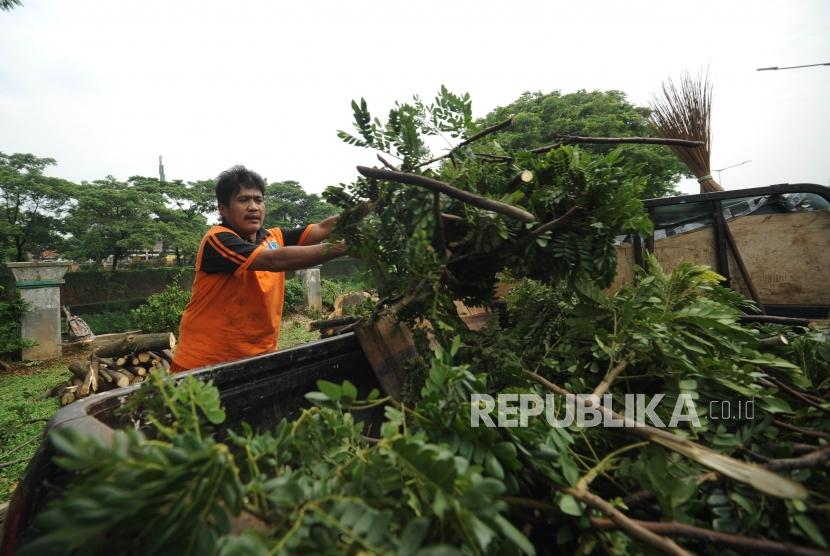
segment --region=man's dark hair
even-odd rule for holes
[[[241,165],[237,165],[220,173],[216,182],[215,192],[218,201],[226,206],[230,205],[231,197],[242,188],[257,188],[264,196],[265,190],[265,180],[257,173],[247,169]]]

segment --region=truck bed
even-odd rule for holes
[[[219,390],[227,418],[223,429],[237,429],[243,421],[260,430],[270,428],[284,418],[290,418],[309,405],[303,395],[316,389],[316,382],[322,379],[338,383],[349,379],[363,395],[380,386],[354,335],[350,333],[298,346],[277,352],[195,370],[178,376],[194,375],[205,380],[211,380]],[[32,522],[34,517],[50,500],[60,493],[69,480],[69,474],[51,462],[55,451],[48,440],[49,431],[64,427],[73,427],[106,437],[115,429],[135,425],[123,417],[116,416],[115,411],[141,384],[90,396],[60,409],[48,423],[40,448],[30,462],[14,494],[4,526],[4,533],[0,556],[9,555],[38,533]],[[370,430],[380,421],[377,413],[355,412],[356,418],[364,420]]]

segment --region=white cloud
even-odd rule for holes
[[[334,131],[351,127],[350,99],[365,97],[375,112],[383,113],[394,101],[417,94],[430,99],[442,83],[454,91],[471,93],[476,116],[508,103],[527,90],[619,89],[635,103],[646,104],[666,76],[708,66],[714,84],[713,167],[722,168],[751,158],[752,162],[721,173],[727,188],[801,181],[829,183],[830,159],[825,155],[830,67],[756,73],[757,67],[830,61],[830,34],[826,33],[830,5],[825,2],[727,2],[587,1],[442,2],[314,1],[288,3],[249,1],[236,3],[156,0],[55,2],[24,0],[24,6],[0,16],[0,152],[29,152],[58,159],[54,174],[76,180],[156,174],[157,154],[164,154],[167,177],[191,180],[212,177],[229,165],[242,162],[273,180],[296,179],[311,191],[354,178],[356,164],[374,163],[373,154],[340,143]]]

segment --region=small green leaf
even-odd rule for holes
[[[352,400],[356,399],[358,393],[357,388],[349,381],[347,380],[342,383],[341,388],[342,396],[348,398]]]
[[[342,394],[341,387],[329,381],[323,380],[319,380],[316,384],[320,391],[326,395],[330,399],[335,401],[340,400]]]
[[[498,479],[504,479],[504,471],[502,466],[497,457],[492,453],[494,452],[487,451],[484,461],[485,465],[485,469],[487,473]]]
[[[429,530],[430,520],[422,517],[413,519],[408,522],[401,535],[399,547],[399,556],[412,556],[420,547],[426,537]]]
[[[504,535],[518,548],[527,554],[532,555],[536,555],[535,548],[530,542],[524,534],[523,534],[511,523],[507,519],[500,515],[496,515],[494,519]]]
[[[679,389],[684,390],[697,390],[697,381],[692,379],[687,379],[679,381]]]
[[[559,502],[559,507],[561,511],[567,515],[578,517],[582,515],[583,511],[581,506],[577,499],[570,495],[563,495]]]
[[[813,520],[805,514],[799,514],[794,517],[795,521],[801,529],[813,543],[827,550],[828,545],[826,540]]]

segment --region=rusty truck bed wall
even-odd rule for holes
[[[824,318],[830,310],[830,288],[827,284],[830,279],[830,212],[826,209],[791,212],[752,214],[721,220],[717,216],[723,202],[732,199],[769,196],[793,193],[811,193],[830,201],[830,188],[812,184],[785,184],[773,186],[683,197],[682,204],[703,204],[713,213],[710,222],[699,228],[660,239],[635,237],[633,242],[619,246],[617,276],[610,290],[614,291],[634,280],[634,264],[641,264],[644,249],[651,251],[667,272],[684,261],[709,265],[727,278],[728,284],[748,298],[752,297],[725,236],[724,221],[731,232],[761,302],[770,314],[792,315]],[[659,207],[679,204],[677,198],[647,200],[645,204],[652,216]]]

